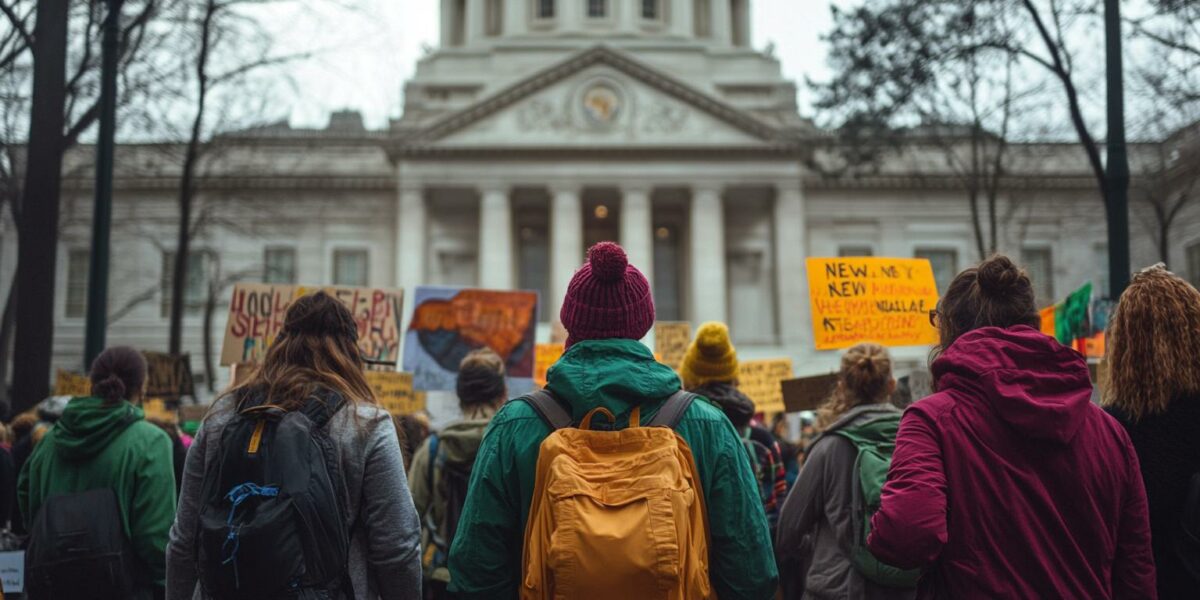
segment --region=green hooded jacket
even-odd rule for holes
[[[32,524],[43,501],[52,496],[76,493],[99,488],[112,488],[116,493],[125,529],[136,554],[146,565],[155,584],[160,586],[165,584],[165,551],[176,508],[176,495],[172,444],[167,434],[158,427],[145,421],[142,409],[124,401],[114,406],[106,405],[101,398],[80,397],[71,400],[60,419],[39,443],[20,473],[18,485],[18,501],[28,526]]]
[[[506,599],[518,597],[525,526],[531,504],[539,446],[551,430],[526,402],[508,402],[493,419],[486,432],[472,474],[469,494],[450,553],[451,590],[466,598]],[[769,531],[758,489],[737,433],[721,410],[707,402],[693,402],[676,429],[692,449],[705,497],[710,526],[710,578],[719,599],[774,599],[778,579]],[[649,349],[637,341],[620,339],[582,341],[573,345],[549,371],[547,388],[570,405],[576,423],[594,407],[606,407],[626,426],[632,406],[641,404],[643,421],[653,418],[667,397],[680,389],[679,379],[673,370],[655,361]]]

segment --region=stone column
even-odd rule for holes
[[[551,242],[551,298],[545,299],[552,321],[557,321],[559,309],[571,279],[576,271],[583,263],[583,217],[579,185],[564,185],[551,188],[552,197],[550,234]]]
[[[467,0],[466,9],[465,45],[470,45],[482,41],[486,35],[486,0]]]
[[[480,284],[484,289],[513,289],[514,276],[514,259],[511,205],[507,186],[491,185],[482,189],[480,209],[479,248]]]
[[[666,18],[669,21],[671,33],[676,36],[690,39],[695,37],[695,25],[693,8],[694,0],[670,0],[669,5],[662,8],[667,11]]]
[[[693,188],[690,215],[691,299],[692,310],[689,318],[696,324],[707,321],[727,322],[727,294],[723,204],[720,187],[713,185],[704,185]]]
[[[427,210],[423,186],[414,182],[401,182],[399,191],[397,217],[397,269],[396,284],[404,289],[406,298],[411,298],[416,286],[425,283],[426,274],[427,224]]]
[[[732,42],[732,21],[731,0],[711,0],[710,3],[711,10],[710,15],[710,28],[711,38],[718,43],[729,46]]]
[[[624,188],[620,214],[620,239],[631,264],[635,265],[652,283],[653,279],[653,228],[652,211],[649,187],[630,186]]]
[[[502,34],[506,36],[521,35],[527,33],[528,29],[528,23],[531,7],[529,0],[507,0],[505,7],[505,13],[503,17],[502,30]]]
[[[813,351],[813,342],[805,260],[808,255],[807,228],[805,213],[805,199],[801,183],[796,180],[777,183],[774,213],[774,224],[777,304],[780,317],[779,330],[781,343],[795,355]]]

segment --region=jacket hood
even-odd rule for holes
[[[143,410],[124,400],[115,405],[106,405],[103,399],[92,397],[79,397],[71,400],[53,429],[54,441],[54,448],[60,457],[67,460],[77,460],[93,456],[122,434],[130,425],[144,418]]]
[[[571,405],[573,419],[580,421],[591,409],[603,406],[619,417],[644,400],[662,399],[681,389],[679,378],[671,368],[656,361],[651,351],[639,341],[626,339],[582,340],[572,345],[548,371],[546,387],[554,394]]]
[[[1029,326],[1016,326],[1008,329],[993,327],[980,328],[963,335],[933,362],[932,370],[939,391],[956,390],[980,399],[988,405],[999,418],[1029,437],[1066,443],[1071,441],[1079,429],[1093,393],[1087,363],[1081,355]]]
[[[485,419],[473,419],[458,421],[448,425],[436,434],[438,438],[438,454],[451,464],[464,464],[473,463],[477,454],[485,430],[491,419],[486,417]]]
[[[735,427],[740,430],[749,424],[756,411],[755,405],[751,399],[737,389],[733,384],[725,382],[709,382],[689,391],[700,395],[717,404]]]

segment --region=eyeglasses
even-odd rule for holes
[[[380,360],[376,359],[372,359],[360,356],[361,360],[368,365],[387,366],[396,367],[396,361]]]
[[[939,318],[937,309],[929,310],[928,314],[929,322],[932,327],[938,328],[938,324]]]

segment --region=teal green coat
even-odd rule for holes
[[[71,400],[60,419],[46,434],[22,469],[18,484],[18,500],[27,524],[31,524],[43,502],[49,497],[107,487],[115,490],[126,532],[136,554],[147,566],[153,582],[161,587],[165,581],[165,550],[176,509],[176,494],[172,444],[166,433],[158,427],[144,420],[142,410],[125,401],[113,406],[106,406],[100,398],[80,397]]]
[[[450,553],[451,589],[464,598],[516,599],[521,578],[523,536],[532,498],[539,446],[551,431],[526,402],[509,402],[497,413],[485,433],[471,478],[468,496]],[[737,433],[721,411],[706,401],[692,403],[676,430],[692,449],[704,492],[710,524],[710,579],[720,600],[774,598],[778,579],[767,522],[754,478]],[[643,421],[653,418],[665,399],[681,388],[678,377],[670,368],[656,362],[651,352],[636,340],[608,339],[575,343],[549,371],[547,389],[570,404],[577,423],[591,408],[606,406],[624,426],[633,406],[641,404]]]

